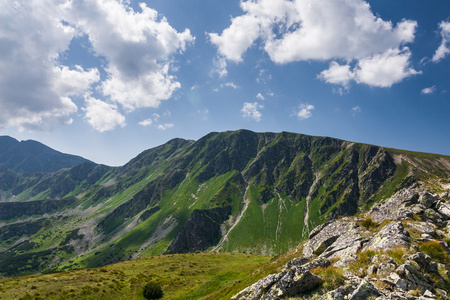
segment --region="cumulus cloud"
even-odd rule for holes
[[[245,102],[242,109],[241,108],[242,116],[246,118],[250,118],[257,122],[258,122],[261,120],[262,116],[261,112],[259,110],[264,108],[265,107],[257,102],[252,103],[246,102]]]
[[[174,124],[172,123],[168,123],[166,124],[160,124],[156,127],[161,130],[166,130],[174,127]]]
[[[432,87],[428,87],[421,90],[421,94],[432,94],[436,91],[436,87],[434,86],[430,86]]]
[[[252,1],[241,1],[241,7],[245,14],[231,19],[231,25],[220,34],[216,33],[209,33],[210,40],[218,49],[218,53],[221,58],[238,63],[242,61],[245,52],[259,41],[273,62],[281,64],[298,61],[317,60],[343,60],[348,62],[355,61],[359,64],[365,64],[366,68],[361,67],[361,82],[377,86],[390,86],[401,78],[415,74],[409,66],[409,59],[406,65],[402,66],[403,73],[389,81],[375,81],[374,78],[379,78],[380,68],[373,68],[377,73],[372,77],[365,72],[376,64],[381,65],[381,60],[374,61],[391,50],[390,55],[397,53],[397,60],[404,62],[404,45],[413,41],[417,25],[415,21],[403,20],[395,25],[373,14],[368,3],[362,0],[325,0],[321,1],[309,0],[260,0]],[[331,69],[319,76],[328,82],[343,85],[348,85],[353,75],[349,67],[333,64]]]
[[[314,105],[302,103],[302,104],[299,105],[298,110],[296,113],[296,116],[301,120],[307,119],[313,116],[311,111],[315,109]]]
[[[436,51],[432,59],[433,62],[437,62],[446,57],[450,52],[450,22],[442,21],[439,25],[441,37],[442,37],[442,41],[440,46],[439,47]]]
[[[88,1],[72,1],[66,6],[67,16],[67,21],[77,26],[88,35],[90,41],[95,51],[107,59],[108,63],[106,70],[109,78],[101,84],[101,89],[104,95],[109,97],[114,101],[121,104],[125,109],[130,111],[142,107],[158,107],[161,101],[170,98],[174,91],[180,87],[180,83],[176,81],[174,76],[169,74],[170,63],[167,61],[172,54],[184,51],[187,44],[195,41],[188,29],[180,33],[173,29],[164,17],[159,17],[158,12],[143,3],[139,3],[141,12],[136,12],[121,1],[107,0],[92,0]]]
[[[318,77],[328,83],[342,85],[347,91],[351,81],[377,87],[390,87],[394,84],[399,82],[406,78],[415,75],[422,73],[413,69],[410,65],[410,61],[411,53],[407,47],[400,49],[389,49],[383,53],[377,54],[360,60],[352,70],[349,64],[343,65],[333,61],[328,69],[321,72]]]
[[[124,127],[126,124],[124,116],[118,112],[117,106],[113,104],[109,104],[101,100],[90,97],[86,97],[85,102],[86,106],[82,109],[85,111],[85,117],[88,123],[96,130],[102,132],[109,131],[114,129],[118,126]]]
[[[146,119],[138,123],[138,125],[145,127],[146,127],[150,126],[153,122],[152,123],[152,119],[148,118],[150,119]]]
[[[77,111],[75,98],[91,93],[96,88],[103,100],[120,104],[127,112],[142,107],[158,107],[161,101],[169,99],[180,84],[171,73],[171,56],[184,51],[187,45],[193,42],[194,38],[187,29],[179,33],[156,11],[141,3],[139,13],[130,7],[128,1],[100,0],[71,1],[65,0],[30,1],[0,2],[0,17],[7,26],[0,27],[0,92],[0,108],[2,112],[0,119],[0,128],[15,126],[26,128],[47,128],[49,124],[70,123],[70,114]],[[64,65],[62,58],[69,49],[70,42],[75,38],[84,35],[90,40],[89,50],[104,61],[103,70],[107,77],[101,82],[99,70],[95,68],[87,69],[82,66]]]
[[[68,124],[72,122],[70,115],[77,111],[77,107],[70,97],[83,94],[85,88],[89,88],[90,84],[98,80],[98,71],[94,69],[86,71],[81,68],[71,69],[55,65],[55,61],[61,51],[65,50],[76,33],[74,29],[65,25],[57,18],[53,18],[59,11],[57,5],[49,5],[41,1],[31,1],[13,2],[4,1],[0,3],[0,18],[5,26],[0,26],[0,89],[0,128],[15,127],[22,129],[50,129],[61,124]]]
[[[349,88],[350,81],[354,80],[355,76],[351,69],[349,65],[341,65],[334,61],[330,63],[329,69],[323,71],[317,76],[328,83],[341,85],[347,89]]]

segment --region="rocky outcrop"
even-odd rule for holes
[[[404,227],[401,222],[396,222],[388,224],[384,227],[364,246],[363,250],[377,250],[381,249],[385,250],[392,249],[396,247],[408,247],[410,242],[409,234]]]
[[[312,230],[307,241],[303,245],[302,255],[288,262],[280,273],[270,275],[238,293],[231,299],[280,299],[284,297],[296,297],[293,299],[317,299],[324,300],[331,299],[346,300],[373,299],[382,300],[387,299],[448,299],[448,290],[450,290],[450,248],[447,242],[450,235],[450,219],[447,213],[449,200],[429,191],[419,184],[414,187],[402,190],[378,204],[358,218],[348,217],[339,220],[326,222]],[[287,288],[277,289],[278,286],[289,287],[288,279],[294,285],[295,280],[285,274],[296,272],[300,274],[299,269],[305,278],[314,278],[314,287],[295,289],[290,292]],[[319,273],[325,268],[341,269],[343,273],[340,286],[327,290],[327,273]]]
[[[289,265],[279,273],[270,275],[260,280],[251,286],[243,290],[239,293],[231,298],[232,299],[246,300],[267,299],[283,299],[287,297],[292,297],[304,294],[312,290],[322,283],[323,280],[309,271],[312,267],[321,265],[324,263],[329,264],[329,262],[322,260],[320,261],[309,265],[305,264],[302,265],[294,264]]]
[[[311,257],[316,254],[320,257],[325,257],[330,259],[339,258],[339,264],[343,265],[356,258],[355,254],[362,246],[363,239],[361,233],[361,229],[359,225],[354,222],[350,222],[344,220],[340,221],[330,222],[324,226],[320,226],[317,232],[312,232],[310,240],[307,241],[303,250],[303,255],[306,257]]]
[[[228,206],[224,207],[220,207],[207,210],[195,210],[181,228],[169,249],[168,253],[186,253],[198,251],[203,251],[218,243],[222,235],[220,226],[228,217],[231,211],[231,207]]]

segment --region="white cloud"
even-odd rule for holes
[[[226,59],[222,57],[217,57],[219,58],[214,59],[214,64],[215,70],[214,68],[213,72],[218,74],[220,78],[226,77],[228,73],[227,68],[226,70],[227,64],[227,63]]]
[[[15,126],[27,128],[46,128],[63,123],[70,123],[70,115],[78,110],[72,98],[92,93],[95,87],[101,96],[118,104],[129,111],[142,107],[158,107],[161,101],[169,99],[180,84],[172,74],[172,56],[183,51],[194,39],[187,29],[179,33],[156,11],[140,3],[140,11],[135,11],[127,1],[103,0],[72,1],[66,0],[30,0],[11,3],[4,1],[0,3],[0,18],[5,25],[0,27],[0,92],[0,108],[2,112],[0,119],[0,128]],[[61,58],[65,56],[73,39],[80,36],[85,36],[90,40],[89,50],[104,61],[103,70],[107,74],[106,79],[100,82],[100,71],[96,69],[87,69],[82,66],[68,67]]]
[[[256,96],[256,98],[262,101],[266,99],[265,98],[261,93],[258,93]]]
[[[161,130],[166,130],[174,127],[174,124],[172,123],[168,123],[166,124],[161,124],[156,127]]]
[[[441,45],[439,47],[436,51],[432,59],[433,62],[437,62],[444,58],[449,54],[450,54],[450,22],[443,21],[439,24],[440,30],[440,32],[442,39]]]
[[[70,82],[64,76],[68,69],[59,68],[55,63],[55,58],[68,47],[72,38],[76,34],[75,30],[61,23],[59,18],[53,18],[59,13],[59,8],[56,4],[29,0],[31,1],[15,2],[1,1],[0,6],[0,18],[3,24],[0,28],[0,128],[15,127],[22,129],[50,129],[61,124],[68,124],[72,122],[70,115],[77,111],[77,106],[68,96],[83,93],[82,89],[87,87],[95,80],[95,71],[71,70],[76,80]]]
[[[152,123],[152,119],[148,118],[150,119],[146,119],[138,123],[138,125],[145,127],[147,127],[151,125],[152,125],[153,121]]]
[[[417,74],[407,65],[402,66],[402,72],[383,81],[378,77],[383,71],[375,66],[383,64],[378,58],[389,51],[397,51],[397,62],[404,60],[404,44],[413,42],[417,25],[415,21],[403,20],[395,25],[373,14],[368,3],[362,0],[324,0],[320,1],[312,0],[263,0],[251,1],[241,1],[241,7],[245,14],[231,19],[231,25],[220,34],[214,33],[209,34],[210,40],[218,49],[219,56],[227,60],[235,62],[241,62],[246,51],[259,40],[272,61],[276,63],[288,63],[296,61],[319,60],[333,60],[340,59],[348,62],[355,61],[361,65],[360,82],[376,86],[388,86],[412,74]],[[327,70],[318,76],[330,83],[347,85],[352,78],[352,73],[349,67],[335,64],[331,64],[332,69]],[[377,73],[373,75],[367,74],[370,68]]]
[[[106,58],[109,64],[106,70],[109,78],[101,84],[101,92],[130,111],[142,107],[158,107],[161,101],[170,98],[174,91],[180,87],[180,83],[176,81],[174,76],[169,74],[170,64],[168,60],[171,54],[184,51],[187,44],[195,41],[188,29],[180,33],[171,27],[165,17],[160,17],[154,9],[148,7],[143,3],[139,3],[141,12],[136,12],[123,2],[119,2],[112,0],[92,0],[88,1],[71,1],[67,8],[67,21],[76,25],[87,34],[95,51]]]
[[[321,72],[318,77],[328,83],[341,85],[344,89],[348,91],[350,82],[353,81],[366,84],[370,86],[381,87],[390,87],[394,84],[399,82],[406,78],[415,75],[422,73],[413,69],[410,65],[411,51],[406,47],[402,49],[388,49],[386,52],[369,57],[361,59],[352,70],[349,64],[341,65],[333,61],[328,69]]]
[[[236,83],[230,82],[226,82],[228,83],[221,84],[221,88],[226,87],[230,87],[234,89],[238,89],[240,87],[235,84]]]
[[[303,120],[312,117],[312,113],[311,111],[315,109],[314,105],[308,104],[300,104],[298,110],[298,112],[296,112],[296,116],[300,119]]]
[[[361,112],[362,110],[360,106],[358,105],[354,107],[351,109],[351,111],[353,116],[357,115],[356,114]]]
[[[70,69],[66,66],[56,67],[52,70],[55,74],[55,80],[53,83],[55,91],[60,95],[68,96],[81,95],[87,90],[89,89],[92,84],[100,80],[100,75],[98,69],[90,69],[86,72],[81,66],[77,65],[74,69]]]
[[[250,118],[257,122],[258,122],[261,120],[262,116],[261,112],[259,110],[264,108],[265,107],[257,102],[252,103],[246,102],[245,102],[242,109],[241,108],[242,115],[243,117]]]
[[[334,61],[330,63],[330,65],[329,69],[323,71],[317,76],[321,79],[327,82],[327,83],[343,85],[342,86],[348,89],[349,87],[349,83],[353,80],[355,76],[353,72],[350,70],[350,66],[348,65],[340,65],[336,62]]]
[[[430,86],[432,87],[428,87],[421,90],[421,94],[432,94],[436,91],[436,87],[434,86]]]
[[[408,48],[404,48],[403,50],[395,49],[388,49],[385,53],[379,54],[366,58],[360,60],[355,71],[356,75],[356,81],[359,83],[364,83],[371,86],[384,87],[389,87],[398,82],[412,75],[421,74],[421,72],[416,71],[410,67],[410,60],[411,54]]]
[[[109,104],[103,101],[87,96],[85,100],[86,107],[82,109],[86,112],[85,117],[90,125],[96,130],[102,132],[109,131],[114,129],[118,126],[124,127],[126,124],[125,120],[125,116],[119,113],[117,106],[113,104]]]

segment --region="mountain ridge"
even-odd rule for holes
[[[71,200],[64,206],[45,214],[30,214],[31,222],[40,222],[40,231],[33,234],[22,234],[28,220],[18,216],[1,221],[0,225],[17,234],[0,236],[2,261],[27,255],[35,264],[5,270],[3,276],[26,274],[51,268],[66,269],[98,266],[155,254],[206,251],[242,252],[272,255],[284,253],[308,237],[309,231],[316,226],[343,215],[352,215],[369,208],[375,203],[404,187],[425,178],[450,177],[450,157],[432,154],[408,152],[325,137],[316,137],[292,133],[257,133],[244,130],[208,134],[197,141],[174,139],[162,145],[143,152],[123,166],[115,167],[86,163],[50,174],[23,175],[0,168],[2,202],[20,203],[39,200]]]
[[[34,140],[19,141],[9,136],[0,136],[0,165],[19,173],[34,173],[38,172],[47,173],[54,172],[64,168],[71,168],[83,162],[87,162],[90,161],[80,156],[62,153]]]

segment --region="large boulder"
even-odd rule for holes
[[[320,230],[315,230],[315,233],[309,241],[305,245],[303,251],[303,256],[308,257],[313,255],[317,255],[320,257],[325,257],[331,259],[340,257],[340,264],[344,265],[350,261],[355,259],[355,254],[362,246],[362,241],[361,228],[354,222],[350,222],[343,220],[327,223],[326,227],[321,225]]]
[[[395,222],[389,224],[384,227],[365,245],[363,250],[382,250],[391,249],[397,247],[409,247],[410,243],[410,237],[408,231],[404,227],[401,222]]]
[[[382,202],[376,204],[369,210],[368,215],[376,222],[387,220],[399,220],[412,219],[414,213],[413,212],[412,206],[419,203],[418,202],[420,196],[418,189],[412,189],[406,188],[401,190],[396,193],[391,197],[387,199]]]
[[[364,280],[359,284],[359,286],[353,292],[349,298],[347,299],[352,300],[365,300],[369,298],[370,297],[377,297],[381,295],[378,289],[371,283]]]

